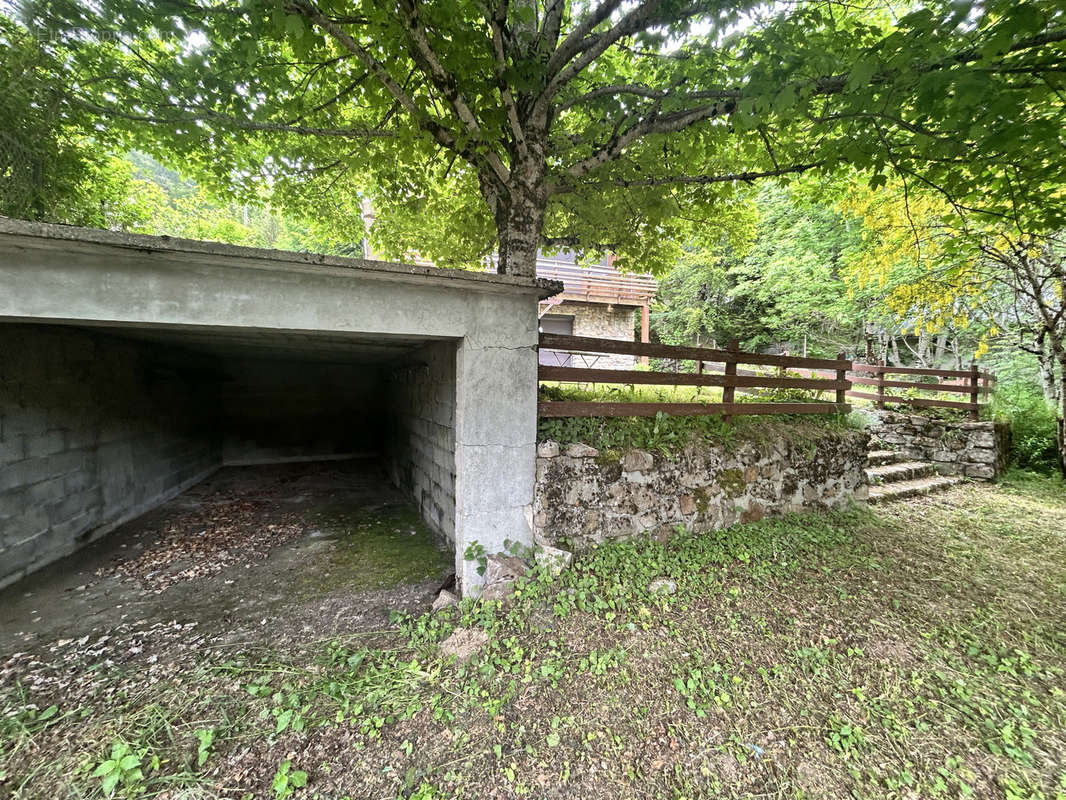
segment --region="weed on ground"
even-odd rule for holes
[[[436,798],[967,797],[1066,799],[1066,490],[1060,481],[1017,473],[998,486],[966,484],[939,495],[865,510],[768,520],[707,534],[680,533],[665,543],[643,540],[608,544],[581,558],[557,580],[535,572],[506,604],[469,601],[435,614],[397,617],[387,630],[295,642],[279,648],[205,648],[194,661],[172,668],[146,664],[134,654],[96,659],[93,642],[84,643],[82,662],[58,666],[40,658],[3,677],[0,719],[0,794],[16,797]],[[489,642],[464,664],[441,657],[438,644],[459,628],[483,628]],[[39,675],[62,669],[69,679],[61,691]]]

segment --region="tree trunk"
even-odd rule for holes
[[[498,273],[524,277],[535,277],[537,256],[540,244],[544,220],[544,212],[548,197],[544,179],[545,164],[536,160],[536,149],[531,147],[531,156],[516,161],[512,169],[510,182],[504,191],[499,193],[495,208],[498,243]]]
[[[1057,430],[1058,458],[1060,472],[1066,479],[1066,357],[1060,361],[1060,369],[1062,376],[1060,380],[1059,393],[1061,400],[1058,407]]]
[[[1056,335],[1056,331],[1048,331],[1046,335],[1047,344],[1060,370],[1059,381],[1059,402],[1057,406],[1057,444],[1059,468],[1062,475],[1066,479],[1066,341]]]
[[[917,355],[918,365],[922,367],[929,367],[929,335],[924,325],[919,330]]]
[[[498,220],[498,273],[524,277],[536,277],[536,264],[543,221],[543,210],[521,202],[516,205],[508,202],[503,210],[503,218]]]
[[[942,331],[937,337],[933,358],[933,362],[932,366],[935,367],[941,363],[945,354],[948,335],[947,331]]]
[[[1055,380],[1055,360],[1046,345],[1044,335],[1034,343],[1040,373],[1042,390],[1045,398],[1052,406],[1058,407],[1060,400],[1060,393]]]
[[[1061,346],[1055,347],[1053,342],[1053,348],[1055,349],[1060,372],[1058,389],[1059,401],[1057,408],[1057,437],[1058,465],[1062,476],[1066,479],[1066,350]]]

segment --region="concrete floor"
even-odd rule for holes
[[[17,652],[52,651],[116,635],[140,653],[146,631],[186,631],[178,637],[200,644],[279,644],[289,635],[306,640],[309,632],[323,637],[384,628],[392,610],[414,611],[428,607],[453,563],[452,553],[439,545],[401,494],[387,482],[376,460],[224,468],[172,501],[128,523],[100,541],[0,592],[0,660]]]

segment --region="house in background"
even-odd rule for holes
[[[606,255],[600,263],[587,266],[578,265],[574,254],[565,251],[553,256],[539,256],[536,277],[559,281],[565,286],[563,292],[540,304],[540,332],[630,341],[634,340],[635,314],[640,311],[640,341],[649,342],[649,319],[650,303],[658,288],[657,280],[649,275],[625,274],[614,268],[612,255]],[[546,365],[620,369],[632,369],[637,359],[630,355],[575,355],[565,352],[541,350],[539,362]]]
[[[564,250],[553,256],[538,253],[536,277],[564,283],[564,292],[540,304],[540,332],[629,341],[635,340],[635,313],[640,312],[640,341],[649,342],[649,324],[650,304],[658,288],[658,281],[649,274],[625,274],[614,268],[612,253],[605,254],[599,262],[589,265],[579,264],[575,253]],[[633,355],[605,355],[575,354],[550,350],[540,350],[540,363],[544,365],[618,369],[632,369],[637,360]],[[362,216],[367,232],[374,223],[376,216],[368,200],[363,200]],[[417,265],[436,266],[416,252],[408,252],[404,262]],[[362,257],[369,260],[380,258],[371,247],[368,236],[361,240]],[[490,271],[494,271],[492,259],[487,259],[485,266]]]

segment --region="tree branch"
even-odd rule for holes
[[[556,115],[577,105],[602,97],[626,94],[660,100],[668,98],[682,100],[713,100],[738,99],[742,96],[740,90],[728,89],[692,92],[681,95],[672,94],[671,89],[657,89],[639,84],[618,84],[599,87],[559,104],[553,111]]]
[[[395,138],[396,132],[367,128],[328,128],[280,123],[261,122],[229,116],[206,109],[202,109],[198,112],[177,117],[162,117],[154,115],[132,113],[102,106],[74,96],[71,100],[85,109],[104,116],[154,124],[175,125],[200,121],[212,121],[247,130],[314,136],[360,139],[373,138]]]
[[[628,145],[648,135],[672,133],[682,130],[698,122],[732,112],[736,106],[735,100],[726,101],[661,115],[654,113],[633,125],[623,133],[613,136],[608,144],[590,156],[570,166],[565,173],[571,178],[580,178],[605,163],[617,159]]]
[[[615,178],[572,184],[570,188],[556,188],[555,194],[566,193],[581,185],[610,186],[622,188],[650,187],[666,185],[705,185],[738,181],[751,182],[760,179],[800,173],[821,167],[824,162],[815,162],[790,165],[767,171],[749,171],[718,175],[676,175],[634,179]]]
[[[416,0],[401,0],[401,8],[405,19],[411,55],[433,83],[442,93],[459,120],[470,134],[483,143],[491,147],[491,143],[484,140],[481,128],[467,101],[459,90],[454,76],[444,67],[429,41],[427,31],[421,21],[416,4]],[[509,180],[509,171],[496,153],[489,149],[483,155],[484,160],[503,184]]]
[[[528,151],[523,130],[518,115],[518,111],[512,94],[504,76],[507,66],[504,33],[508,4],[507,0],[502,0],[491,13],[485,14],[492,36],[494,59],[494,75],[508,119],[514,141],[520,155],[525,156]]]
[[[483,160],[467,147],[459,145],[453,132],[421,110],[410,95],[392,78],[385,66],[349,34],[319,11],[309,0],[289,0],[287,9],[304,16],[328,34],[343,47],[358,58],[405,110],[419,129],[427,133],[440,145],[458,153],[474,165]]]

